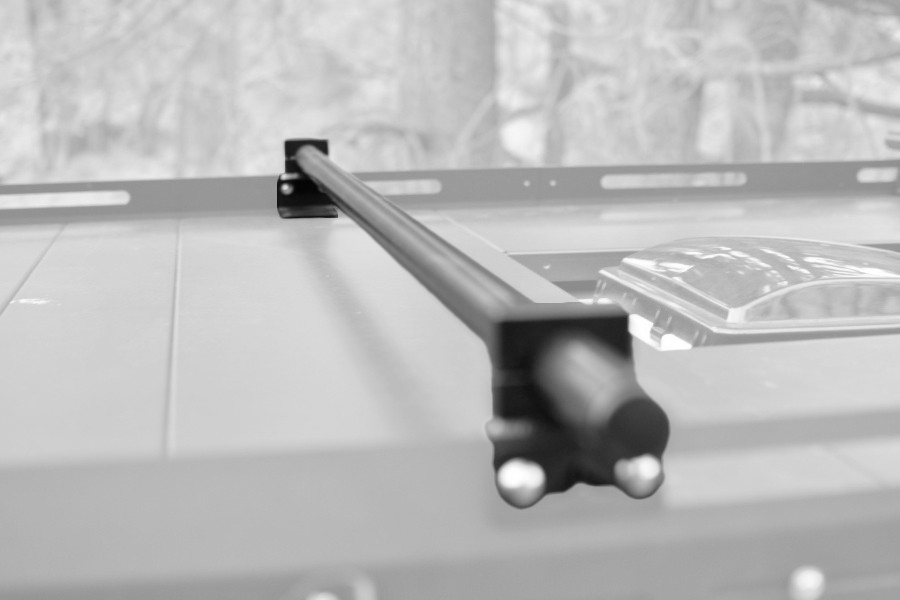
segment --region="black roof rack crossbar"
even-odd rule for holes
[[[578,303],[548,304],[535,303],[417,221],[412,216],[330,160],[326,140],[301,139],[285,141],[285,171],[277,181],[277,205],[281,218],[336,217],[340,208],[487,344],[493,367],[494,416],[486,428],[494,447],[494,466],[498,491],[507,502],[521,508],[533,505],[547,493],[560,492],[579,482],[595,485],[613,484],[635,499],[652,495],[663,482],[662,455],[668,441],[669,423],[664,411],[637,386],[630,357],[630,338],[625,317],[602,306]]]

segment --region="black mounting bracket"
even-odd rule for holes
[[[495,472],[511,460],[524,459],[540,466],[546,477],[544,493],[563,492],[579,482],[593,485],[620,485],[614,469],[620,460],[640,456],[652,456],[661,463],[669,435],[669,421],[664,411],[644,394],[633,378],[633,369],[630,363],[631,339],[626,316],[612,312],[603,316],[601,307],[562,305],[519,306],[498,323],[495,338],[488,343],[493,369],[493,417],[485,429],[494,447]],[[608,396],[606,407],[597,403],[597,396]],[[630,496],[643,497],[639,493],[621,486]],[[580,392],[585,388],[596,393],[592,398]],[[586,386],[579,383],[585,376],[594,382]],[[568,382],[572,384],[569,393],[561,392]]]
[[[301,147],[308,145],[314,146],[324,154],[328,155],[328,140],[310,139],[294,139],[284,141],[285,165],[285,171],[277,179],[277,207],[279,215],[283,218],[305,218],[338,217],[337,209],[327,194],[322,191],[317,184],[302,171],[294,158]]]

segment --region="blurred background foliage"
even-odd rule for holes
[[[280,143],[286,136],[330,137],[335,157],[354,170],[686,162],[843,160],[892,156],[884,144],[885,133],[900,117],[900,1],[890,0],[5,0],[0,8],[0,181],[12,182],[257,174],[277,172],[281,167]]]

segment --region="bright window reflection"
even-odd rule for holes
[[[329,137],[341,164],[356,170],[462,167],[839,160],[897,156],[885,146],[885,135],[900,116],[900,20],[881,3],[798,0],[789,2],[576,0],[169,0],[9,0],[0,6],[0,182],[14,182],[255,174],[279,171],[283,137]],[[866,172],[860,177],[881,181],[891,173]],[[709,183],[694,174],[690,186]]]

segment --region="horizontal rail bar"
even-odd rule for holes
[[[716,202],[726,199],[781,198],[833,196],[853,198],[865,196],[897,196],[900,160],[879,160],[818,162],[627,165],[450,170],[425,170],[401,173],[378,172],[358,174],[366,182],[391,181],[399,183],[411,178],[421,183],[431,183],[431,192],[418,191],[413,186],[408,193],[402,194],[404,206],[445,204],[482,206],[486,204],[529,203],[536,205],[573,202],[597,204],[626,201],[633,202],[682,200]]]
[[[860,181],[862,172],[876,173],[900,167],[898,160],[872,160],[868,161],[834,162],[694,165],[629,165],[598,167],[524,168],[374,172],[356,173],[359,179],[367,182],[394,181],[401,190],[407,182],[432,182],[437,188],[431,192],[418,191],[414,184],[408,192],[383,192],[404,207],[448,208],[497,204],[544,205],[576,202],[593,204],[655,202],[667,200],[716,202],[733,198],[784,199],[827,196],[854,198],[873,196],[897,198],[898,181],[891,180]],[[0,223],[31,221],[41,222],[80,219],[128,218],[159,215],[271,209],[269,196],[272,175],[186,179],[0,184],[0,196],[118,191],[128,192],[130,199],[126,205],[72,206],[0,209]],[[739,186],[702,185],[677,188],[623,187],[608,189],[601,184],[604,178],[626,175],[682,174],[724,172],[743,172],[748,180]]]

